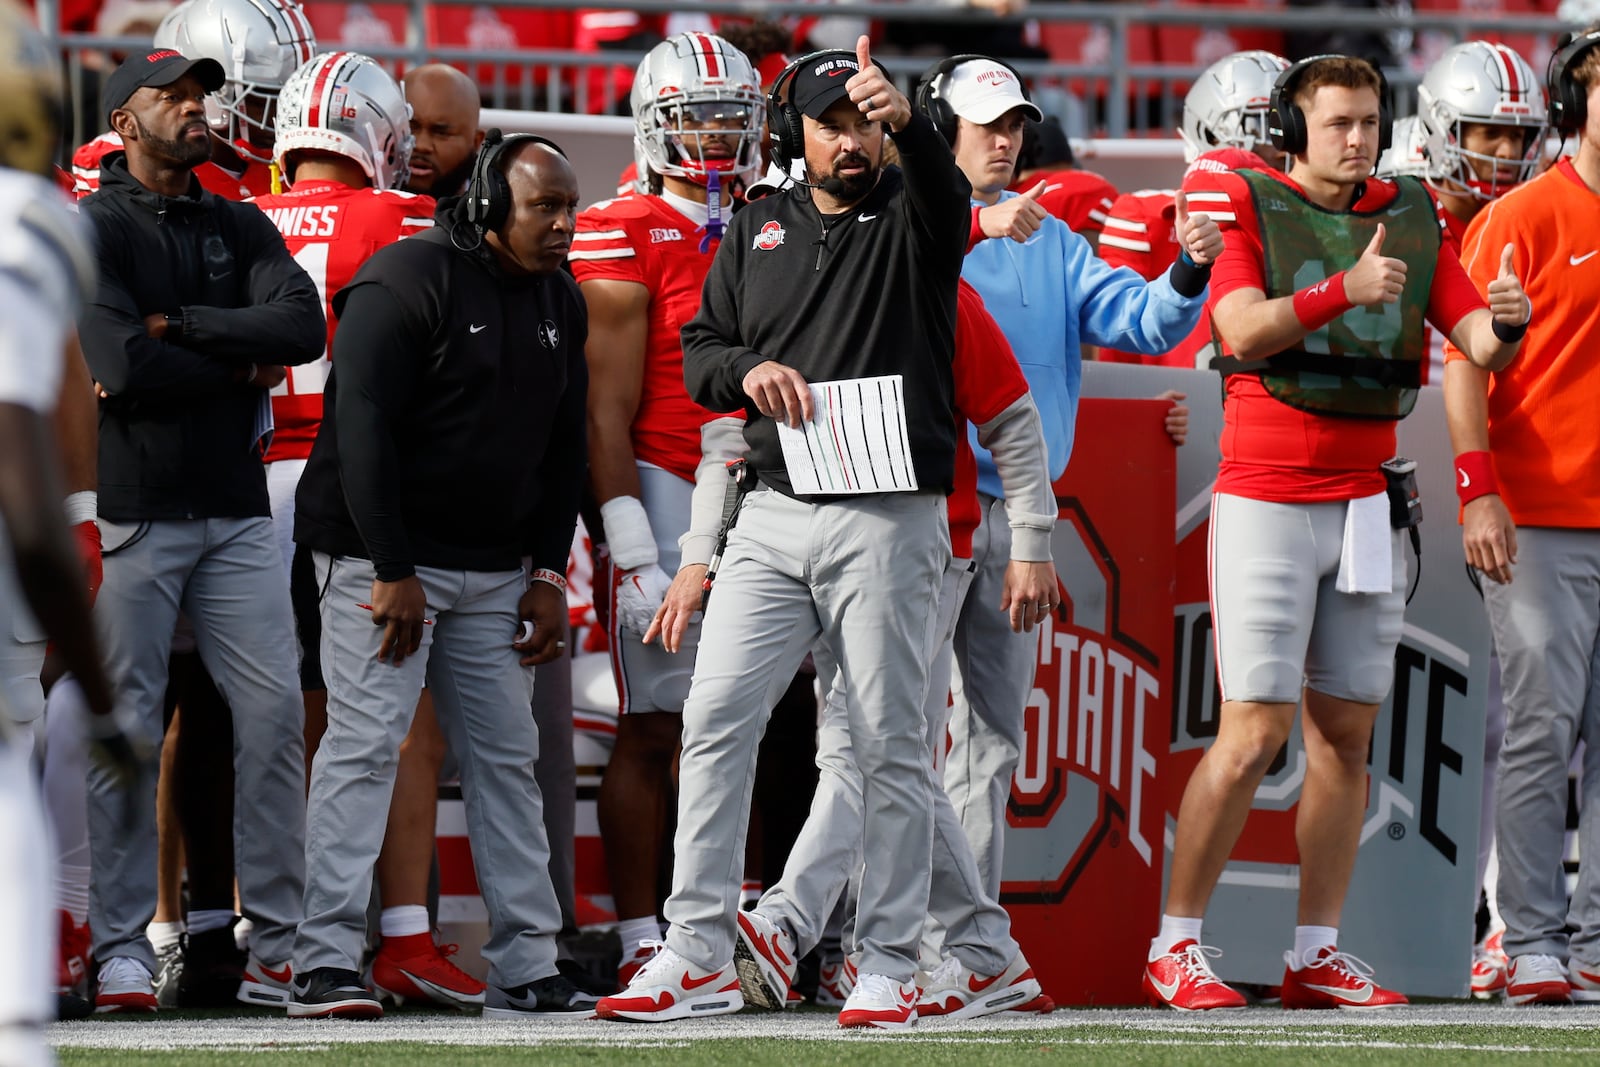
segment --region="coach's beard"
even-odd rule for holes
[[[878,179],[881,167],[873,165],[868,157],[861,153],[848,153],[835,160],[828,175],[820,175],[808,167],[808,178],[810,183],[837,200],[853,203],[866,196]],[[856,166],[864,168],[860,173],[847,178],[840,176],[840,170],[847,166]]]

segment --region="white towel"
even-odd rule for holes
[[[1340,567],[1336,580],[1336,590],[1347,593],[1389,593],[1393,591],[1393,541],[1387,492],[1380,492],[1372,496],[1349,501],[1345,523]]]

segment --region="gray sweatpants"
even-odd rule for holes
[[[818,504],[801,503],[764,487],[749,495],[732,534],[703,623],[700,650],[685,710],[673,891],[664,908],[670,947],[701,968],[720,968],[732,960],[749,808],[759,742],[771,710],[812,645],[823,639],[836,656],[849,691],[848,728],[856,763],[862,775],[865,857],[856,930],[862,970],[906,981],[913,976],[928,898],[933,833],[932,788],[922,702],[927,686],[927,656],[940,583],[950,554],[944,496],[928,493],[877,495]]]
[[[849,695],[835,669],[819,723],[817,764],[821,772],[809,816],[789,855],[781,880],[763,895],[757,909],[768,919],[786,924],[795,935],[797,955],[804,955],[820,940],[833,906],[862,857],[861,845],[863,780],[852,751],[848,722]],[[1007,967],[1019,948],[1010,935],[1009,916],[984,890],[969,843],[947,795],[935,778],[932,761],[927,765],[934,808],[934,835],[928,913],[943,928],[943,948],[977,974],[997,974]],[[947,569],[940,593],[929,680],[924,703],[926,736],[931,751],[944,724],[951,662],[949,647],[956,614],[965,596],[972,572],[971,560],[958,559]],[[819,671],[827,658],[818,651]]]
[[[90,916],[95,958],[129,957],[155,971],[155,957],[143,930],[154,914],[157,895],[155,797],[169,657],[180,610],[191,620],[199,656],[232,711],[236,800],[235,853],[242,912],[252,920],[250,951],[273,966],[289,958],[301,909],[304,868],[303,831],[305,818],[303,712],[289,594],[268,517],[120,523],[102,519],[104,581],[95,605],[95,616],[119,710],[132,714],[149,745],[142,787],[125,795],[100,768],[90,768],[88,809],[92,866]]]
[[[1023,737],[1023,713],[1032,687],[1039,635],[1011,631],[1007,615],[998,610],[1011,553],[1011,532],[1003,500],[980,493],[980,523],[973,535],[974,580],[957,617],[953,643],[954,663],[949,724],[950,747],[944,773],[944,786],[971,845],[987,898],[997,900],[1000,894],[1006,811]]]
[[[323,666],[328,688],[327,729],[313,762],[306,837],[305,915],[293,953],[298,974],[321,967],[355,970],[359,965],[374,866],[383,841],[400,744],[408,730],[424,680],[432,693],[440,725],[460,768],[468,835],[491,933],[482,951],[494,985],[511,988],[555,973],[555,937],[562,921],[550,878],[548,842],[541,817],[541,795],[533,773],[540,745],[530,706],[534,678],[511,645],[519,629],[517,605],[527,581],[524,571],[470,572],[418,567],[433,625],[424,625],[420,651],[397,665],[376,659],[383,631],[358,604],[368,601],[375,572],[369,560],[315,554],[321,598]]]
[[[1567,913],[1561,861],[1566,815],[1567,768],[1578,739],[1585,740],[1584,781],[1600,783],[1600,531],[1528,527],[1517,530],[1518,558],[1510,585],[1483,580],[1484,595],[1500,663],[1505,707],[1505,727],[1496,792],[1496,835],[1499,858],[1498,905],[1507,928],[1503,944],[1508,955],[1536,953],[1568,958]],[[1580,811],[1579,848],[1583,860],[1569,918],[1578,931],[1571,939],[1570,955],[1590,968],[1600,964],[1600,835],[1600,789],[1585,789]]]

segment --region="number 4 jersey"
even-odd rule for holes
[[[265,458],[266,463],[308,457],[322,418],[322,400],[336,324],[331,298],[347,285],[370,256],[380,248],[431,226],[435,203],[431,197],[403,192],[350,187],[334,181],[303,180],[285,193],[258,197],[252,200],[278,228],[295,260],[312,278],[324,300],[329,338],[321,360],[290,368],[284,381],[271,391],[275,433]]]

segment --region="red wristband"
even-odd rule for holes
[[[1481,496],[1499,493],[1491,454],[1487,451],[1473,451],[1458,455],[1455,460],[1457,491],[1459,500],[1462,506]]]
[[[1344,287],[1345,272],[1341,271],[1317,283],[1293,294],[1293,307],[1299,321],[1310,330],[1317,330],[1356,306],[1347,298]]]

